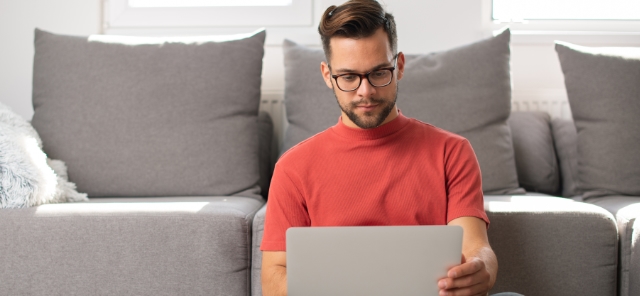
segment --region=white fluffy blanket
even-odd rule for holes
[[[84,201],[88,200],[86,194],[77,193],[75,184],[68,182],[67,169],[63,161],[57,160],[49,160],[42,150],[42,143],[36,131],[26,120],[14,113],[6,106],[0,103],[0,208],[20,208],[49,203]]]

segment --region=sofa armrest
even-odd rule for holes
[[[631,246],[629,262],[627,270],[627,274],[629,282],[629,293],[626,295],[640,295],[640,228],[640,219],[635,218],[633,223],[631,239]],[[636,204],[638,205],[634,205],[636,213],[640,212],[640,204]]]
[[[252,239],[253,237],[252,247],[252,251],[251,282],[251,296],[262,296],[261,283],[261,275],[262,253],[260,250],[260,245],[262,240],[264,228],[264,224],[266,211],[266,203],[256,214],[254,217],[252,231],[253,229]]]
[[[498,258],[499,268],[497,281],[491,293],[511,291],[529,295],[616,295],[617,281],[618,237],[616,222],[612,214],[601,207],[558,197],[544,196],[485,196],[485,209],[491,222],[488,232],[490,243]]]

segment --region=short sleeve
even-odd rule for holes
[[[261,251],[286,251],[286,231],[291,227],[306,227],[310,226],[310,220],[303,194],[300,189],[301,188],[299,180],[290,176],[281,165],[276,165],[270,187],[265,219],[263,239],[261,245]]]
[[[484,201],[482,189],[481,172],[476,156],[469,142],[465,139],[461,139],[452,144],[446,151],[445,160],[445,170],[448,196],[447,197],[447,223],[459,217],[476,217],[485,221],[488,228],[489,224],[489,220],[484,209]]]

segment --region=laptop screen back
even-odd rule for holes
[[[338,295],[366,295],[370,296],[383,295],[418,295],[423,296],[438,295],[437,281],[446,276],[448,269],[461,263],[462,228],[458,226],[364,226],[362,227],[300,227],[290,228],[287,232],[287,283],[289,296]]]

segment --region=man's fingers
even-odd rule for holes
[[[438,282],[439,289],[455,289],[463,287],[468,287],[476,285],[480,283],[484,283],[487,281],[487,277],[482,274],[475,274],[453,279],[449,278],[443,279]]]
[[[484,262],[478,258],[474,258],[469,261],[457,266],[450,269],[446,275],[450,278],[457,278],[472,274],[484,268]]]
[[[480,283],[469,287],[455,289],[449,290],[440,290],[439,295],[442,296],[446,296],[477,295],[483,295],[487,293],[488,292],[488,288],[484,283]]]

